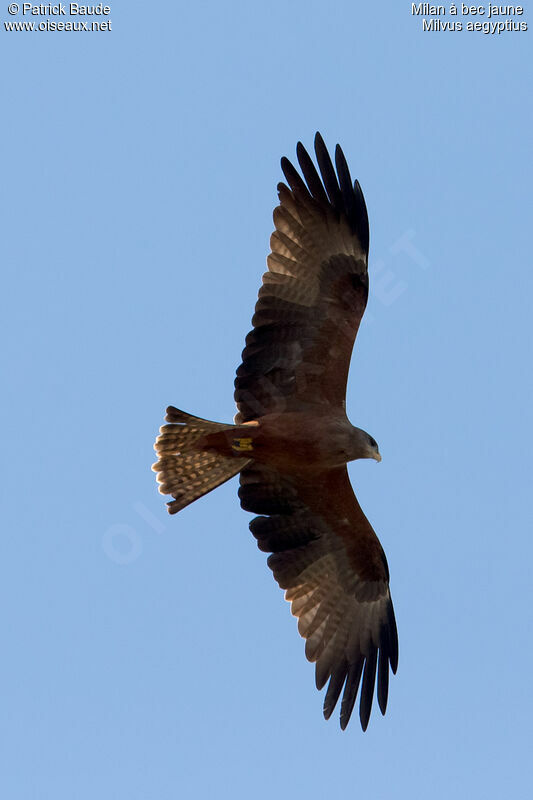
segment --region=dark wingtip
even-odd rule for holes
[[[390,602],[389,611],[389,658],[391,670],[395,675],[397,670],[399,657],[399,648],[397,628],[392,602]]]
[[[334,708],[330,706],[326,707],[324,703],[323,710],[323,715],[325,719],[325,720],[329,720],[333,712]]]
[[[331,205],[338,214],[342,213],[344,209],[343,199],[337,176],[327,148],[321,135],[317,132],[315,136],[315,152],[323,184]]]
[[[362,682],[360,698],[360,705],[359,712],[361,725],[364,732],[367,728],[371,713],[375,684],[377,660],[377,650],[373,648],[366,658],[364,672]]]
[[[320,147],[325,148],[325,145],[324,140],[322,136],[318,130],[315,134],[314,141],[315,151],[317,147]]]
[[[359,222],[357,231],[363,249],[368,252],[369,248],[369,236],[370,238],[368,215],[366,204],[362,190],[358,180],[355,180],[354,185],[354,192],[356,204],[358,211],[358,218]]]
[[[300,175],[289,159],[285,157],[281,157],[281,167],[287,181],[292,191],[301,191],[308,195],[307,189]]]
[[[364,733],[367,729],[369,722],[371,711],[371,705],[360,703],[360,709],[359,714],[361,727]]]
[[[337,143],[335,147],[335,157],[336,161],[342,168],[348,170],[347,162],[340,144]],[[351,178],[350,181],[351,184]]]
[[[300,167],[310,193],[315,200],[322,204],[327,205],[329,201],[325,190],[319,175],[313,162],[308,152],[301,142],[297,143],[297,156]]]
[[[336,671],[331,674],[329,684],[324,701],[323,709],[323,713],[326,720],[329,719],[336,705],[343,686],[345,682],[347,670],[347,665],[343,663]]]
[[[283,172],[285,173],[285,168],[288,167],[292,166],[290,161],[289,160],[286,156],[282,156],[280,160],[281,167]]]
[[[317,662],[315,665],[315,685],[318,691],[322,689],[329,677],[329,673],[325,673],[325,675],[320,675],[319,670],[319,666]]]
[[[389,659],[384,648],[380,647],[378,666],[377,693],[378,705],[382,714],[385,715],[387,706],[389,682]]]
[[[286,179],[290,184],[289,178],[287,173],[292,174],[294,171],[294,167],[290,161],[287,157],[283,156],[280,161],[281,168]]]

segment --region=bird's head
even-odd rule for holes
[[[354,428],[355,436],[357,447],[358,455],[354,456],[357,458],[371,458],[379,462],[382,460],[379,451],[378,445],[374,438],[363,430],[358,428]]]

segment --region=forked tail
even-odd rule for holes
[[[167,410],[166,420],[169,424],[163,425],[154,445],[159,460],[151,467],[157,474],[160,493],[172,495],[175,499],[167,504],[169,513],[173,514],[228,480],[242,470],[250,460],[236,455],[223,455],[212,449],[204,450],[208,435],[234,430],[236,426],[208,421],[194,416],[170,406]]]

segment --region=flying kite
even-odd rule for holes
[[[335,170],[321,135],[316,133],[315,150],[319,172],[301,142],[296,146],[301,175],[286,157],[280,163],[288,185],[278,183],[279,203],[273,214],[275,228],[256,307],[235,382],[236,414],[233,425],[208,421],[170,406],[154,446],[159,460],[153,466],[162,493],[173,497],[167,508],[172,515],[237,474],[240,478],[239,496],[242,508],[258,515],[249,524],[261,550],[271,554],[267,562],[298,620],[298,631],[306,640],[305,657],[316,664],[316,686],[321,690],[329,680],[323,711],[328,720],[342,691],[340,728],[347,726],[360,688],[359,714],[363,731],[368,725],[376,681],[378,706],[384,715],[388,696],[389,668],[396,673],[398,658],[398,641],[385,554],[351,487],[346,462],[362,458],[382,459],[375,439],[347,419],[345,400],[351,351],[367,301],[369,229],[364,198],[358,180],[353,184],[341,146],[335,147]]]

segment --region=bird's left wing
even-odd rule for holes
[[[343,729],[348,725],[360,685],[360,719],[363,730],[368,726],[377,674],[377,696],[380,709],[385,714],[388,694],[389,666],[396,673],[398,658],[398,640],[394,613],[389,588],[389,575],[385,555],[378,539],[362,511],[352,490],[346,467],[335,468],[316,476],[311,485],[298,478],[284,476],[258,464],[252,464],[241,471],[239,495],[243,509],[264,515],[255,518],[249,526],[261,550],[273,553],[267,561],[298,620],[299,633],[306,639],[306,657],[316,664],[316,686],[320,689],[329,681],[324,703],[324,717],[329,718],[342,691],[340,722]]]

